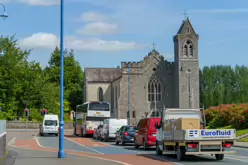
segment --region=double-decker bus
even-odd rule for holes
[[[77,136],[81,136],[86,137],[84,136],[92,135],[93,137],[94,131],[100,124],[103,124],[104,119],[109,119],[110,117],[110,103],[106,102],[92,101],[90,102],[85,102],[84,104],[78,105],[77,106],[75,115],[74,120],[74,134]]]

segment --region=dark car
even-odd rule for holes
[[[133,126],[125,125],[127,126],[122,126],[116,133],[116,139],[115,141],[117,146],[120,142],[123,146],[126,143],[133,143],[134,141],[134,136],[136,132],[135,128]]]
[[[100,139],[101,139],[101,134],[103,126],[104,125],[99,125],[95,130],[95,131],[93,135],[93,139],[97,139],[95,140]]]

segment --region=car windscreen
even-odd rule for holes
[[[127,126],[126,129],[127,132],[135,132],[136,130],[131,126]]]
[[[58,121],[56,120],[45,120],[44,125],[47,126],[57,126],[58,125]]]

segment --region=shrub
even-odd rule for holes
[[[225,105],[221,104],[221,105],[213,107],[211,107],[205,111],[206,116],[206,120],[208,124],[209,128],[217,128],[231,125],[233,128],[240,129],[247,128],[248,126],[248,104],[227,104]]]

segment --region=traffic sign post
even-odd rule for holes
[[[40,113],[42,117],[43,116],[46,114],[47,114],[47,110],[46,109],[42,109]]]
[[[30,114],[29,109],[26,108],[25,111],[26,118],[26,122],[25,131],[27,131],[27,126],[28,118]]]

